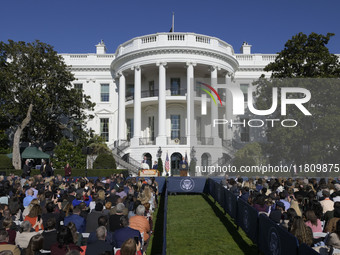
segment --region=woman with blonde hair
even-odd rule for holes
[[[105,191],[101,189],[97,192],[98,196],[98,200],[102,202],[105,202]]]
[[[294,199],[292,199],[290,203],[290,208],[293,208],[295,211],[297,215],[297,216],[302,217],[302,213],[299,206],[298,202]]]

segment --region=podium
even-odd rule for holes
[[[185,177],[188,176],[188,165],[185,161],[185,163],[180,163],[180,175],[181,177]]]

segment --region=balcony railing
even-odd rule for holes
[[[198,145],[214,145],[214,139],[210,137],[197,137],[197,141]]]
[[[154,97],[159,95],[159,93],[158,89],[154,89],[156,90],[147,90],[141,91],[141,98]]]
[[[117,50],[115,54],[116,57],[127,54],[133,51],[141,50],[149,48],[174,46],[172,47],[188,47],[208,49],[213,49],[218,51],[222,53],[231,55],[235,53],[234,52],[232,46],[225,42],[215,37],[197,34],[189,33],[157,33],[134,38],[120,45]]]
[[[168,137],[167,140],[167,144],[170,145],[186,145],[187,143],[187,137],[182,137],[174,138]]]
[[[185,96],[185,95],[187,91],[187,89],[185,88],[182,88],[178,89],[170,89],[171,94],[169,95],[174,96]]]
[[[155,145],[156,143],[156,141],[154,137],[145,137],[143,138],[139,138],[139,145]]]
[[[157,89],[153,89],[155,90],[145,90],[141,91],[141,98],[156,97],[160,96],[159,95],[159,90]],[[180,88],[182,89],[178,89],[170,90],[170,95],[173,96],[185,96],[187,91],[187,89],[185,88]],[[129,93],[129,94],[126,95],[125,100],[127,101],[134,100],[134,94]]]

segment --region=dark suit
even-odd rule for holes
[[[95,242],[91,243],[87,245],[86,252],[85,254],[88,255],[98,255],[103,253],[109,250],[110,254],[113,254],[113,246],[109,244],[102,240],[98,240]]]
[[[42,164],[40,168],[40,172],[43,177],[46,177],[46,168],[47,166],[45,162],[44,164]]]
[[[46,250],[50,250],[52,245],[55,243],[56,243],[57,237],[57,231],[55,230],[45,230],[42,234],[43,238],[44,236],[43,245],[43,249]]]
[[[86,233],[90,233],[91,232],[96,231],[96,230],[98,226],[98,218],[101,216],[103,216],[102,212],[97,211],[93,211],[87,215],[86,222]]]
[[[109,217],[109,229],[111,232],[115,232],[116,230],[121,228],[120,222],[120,218],[124,215],[120,215],[114,214]]]
[[[53,171],[51,165],[49,164],[47,164],[45,168],[46,176],[49,177],[53,175]]]
[[[25,176],[30,176],[31,171],[31,167],[29,165],[25,164],[23,167],[23,174],[25,174]]]
[[[107,231],[107,234],[105,242],[109,243],[110,244],[115,247],[116,247],[113,235],[113,233],[109,231]],[[96,242],[98,240],[96,235],[96,231],[92,232],[91,232],[87,240],[87,244]]]
[[[127,240],[136,236],[139,237],[140,242],[142,243],[142,239],[139,231],[131,228],[130,227],[126,227],[116,230],[113,235],[113,236],[116,246],[114,247],[119,248],[121,248],[122,244]]]
[[[62,219],[61,215],[58,213],[52,213],[46,212],[48,213],[42,214],[43,225],[46,230],[47,227],[46,226],[47,220],[51,218],[55,218],[56,222],[56,229],[59,229],[60,227],[60,222]]]

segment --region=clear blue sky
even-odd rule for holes
[[[340,2],[336,0],[236,0],[231,1],[223,0],[211,0],[207,1],[197,0],[173,0],[169,1],[157,0],[134,0],[128,1],[106,0],[1,0],[0,11],[0,41],[14,40],[31,41],[38,39],[54,46],[59,53],[95,53],[95,45],[103,38],[109,53],[113,53],[119,44],[137,36],[159,32],[168,32],[171,26],[172,12],[175,11],[175,32],[193,32],[217,37],[231,44],[238,54],[242,42],[246,41],[253,45],[252,52],[257,53],[275,53],[282,50],[285,42],[298,32],[308,33],[312,32],[323,33],[332,32],[336,34],[328,45],[332,53],[340,53],[340,21],[339,16]]]

